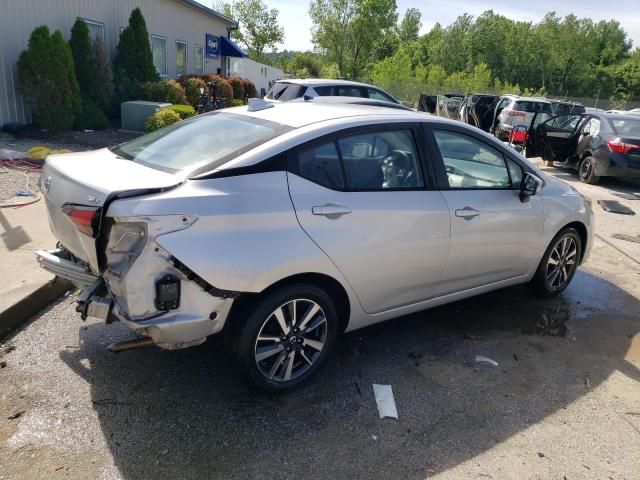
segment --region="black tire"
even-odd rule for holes
[[[580,236],[575,229],[569,227],[562,230],[553,238],[544,254],[536,272],[530,284],[535,294],[541,297],[551,297],[559,294],[568,286],[576,272],[582,255],[582,241]],[[574,263],[570,263],[565,259],[560,261],[557,265],[570,266],[570,271],[564,271],[565,274],[558,273],[561,279],[564,274],[566,277],[562,282],[554,283],[557,277],[553,277],[554,267],[550,262],[550,258],[558,259],[556,248],[560,246],[565,239],[572,241],[575,246],[575,252],[571,257]]]
[[[297,283],[279,289],[267,295],[256,303],[246,317],[237,320],[244,323],[237,327],[233,334],[233,353],[250,384],[268,393],[275,393],[289,391],[301,385],[319,370],[334,346],[338,331],[339,317],[333,300],[325,291],[311,284]],[[302,324],[306,313],[311,312],[314,303],[321,309],[306,326],[307,329],[317,323],[323,313],[325,320],[308,334],[310,338],[305,338],[302,331],[295,333],[291,325],[293,317],[292,310],[300,308],[303,313],[298,314],[297,326]],[[275,313],[279,309],[290,331],[288,334],[283,330]],[[257,356],[269,348],[269,352],[279,348],[278,352],[259,362]],[[268,374],[282,355],[286,355],[280,367],[276,367],[275,373],[269,379]],[[307,345],[307,341],[324,343],[320,351]],[[293,367],[287,372],[290,357]],[[258,340],[259,335],[270,340]],[[291,378],[285,380],[288,372]],[[280,340],[272,340],[279,335]],[[295,300],[295,306],[290,305]]]
[[[584,183],[593,185],[599,182],[600,177],[595,175],[594,170],[594,160],[592,156],[587,156],[581,161],[579,166],[578,173],[580,181]]]

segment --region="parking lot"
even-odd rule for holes
[[[597,235],[591,256],[564,294],[550,300],[536,300],[524,286],[511,288],[423,312],[348,334],[341,341],[334,356],[309,385],[284,396],[263,396],[250,390],[231,366],[218,337],[198,347],[170,352],[153,348],[113,354],[105,346],[132,336],[124,326],[80,321],[74,310],[74,295],[57,302],[4,342],[0,355],[6,366],[0,370],[0,479],[63,478],[311,478],[634,479],[640,475],[640,244],[610,237],[614,233],[637,235],[640,231],[640,201],[619,200],[611,191],[640,191],[640,185],[609,181],[597,186],[580,185],[573,172],[545,166],[548,171],[573,184],[593,200]],[[392,384],[399,420],[379,419],[371,384]],[[600,198],[617,199],[637,211],[636,217],[605,213],[596,203]],[[495,360],[499,366],[476,362],[477,354]]]

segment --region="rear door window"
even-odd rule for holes
[[[342,136],[336,139],[311,143],[296,150],[288,157],[290,171],[312,182],[330,189],[358,191],[378,191],[411,189],[424,187],[425,183],[413,132],[410,128],[384,131],[375,131]]]
[[[391,102],[396,103],[396,101],[388,95],[381,91],[377,89],[371,88],[367,88],[368,97],[372,99]]]
[[[367,98],[365,89],[355,86],[338,86],[336,88],[338,96],[361,97]]]
[[[338,142],[346,176],[347,187],[352,190],[378,190],[419,188],[425,186],[411,130],[396,130],[394,131],[380,131],[349,136],[341,138]]]
[[[334,96],[334,87],[332,86],[315,86],[317,87],[313,87],[318,96]]]
[[[344,183],[342,170],[336,144],[333,140],[328,142],[304,147],[295,154],[294,165],[295,173],[312,182],[331,189],[340,189],[344,188]]]

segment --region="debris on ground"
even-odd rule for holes
[[[7,362],[5,361],[0,361],[0,369],[6,368],[7,364]]]
[[[584,380],[586,388],[589,389],[591,388],[591,383],[589,378],[587,377],[586,376]]]
[[[625,234],[615,233],[611,235],[612,238],[636,243],[640,243],[640,235],[633,235]]]
[[[635,212],[630,208],[626,206],[615,200],[597,200],[598,204],[607,212],[615,213],[629,215],[635,215]]]
[[[391,385],[372,384],[379,413],[380,419],[391,418],[398,419],[398,415],[393,394]]]
[[[8,417],[7,416],[8,420],[13,420],[18,418],[22,416],[27,411],[19,411]]]
[[[616,192],[608,192],[611,193],[611,194],[627,200],[640,200],[640,192],[636,193]]]
[[[471,334],[469,333],[465,333],[463,337],[466,340],[473,340],[478,341],[483,339],[483,337],[476,335]]]
[[[545,457],[544,453],[540,452],[537,452],[538,457],[543,458]]]
[[[495,366],[499,366],[498,362],[497,362],[494,360],[485,356],[481,356],[479,355],[475,357],[475,361],[477,362],[481,362],[488,363]]]
[[[518,356],[514,353],[512,354],[515,361],[519,361],[519,360]]]

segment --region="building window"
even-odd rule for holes
[[[153,35],[152,38],[152,50],[153,62],[156,69],[160,76],[167,76],[167,67],[166,44],[166,38]]]
[[[194,74],[204,74],[204,47],[200,45],[194,45]]]
[[[87,26],[89,30],[89,36],[92,41],[98,39],[104,41],[104,23],[82,18],[80,18]]]
[[[187,56],[187,43],[182,41],[176,40],[176,76],[178,77],[182,75],[186,74]]]

